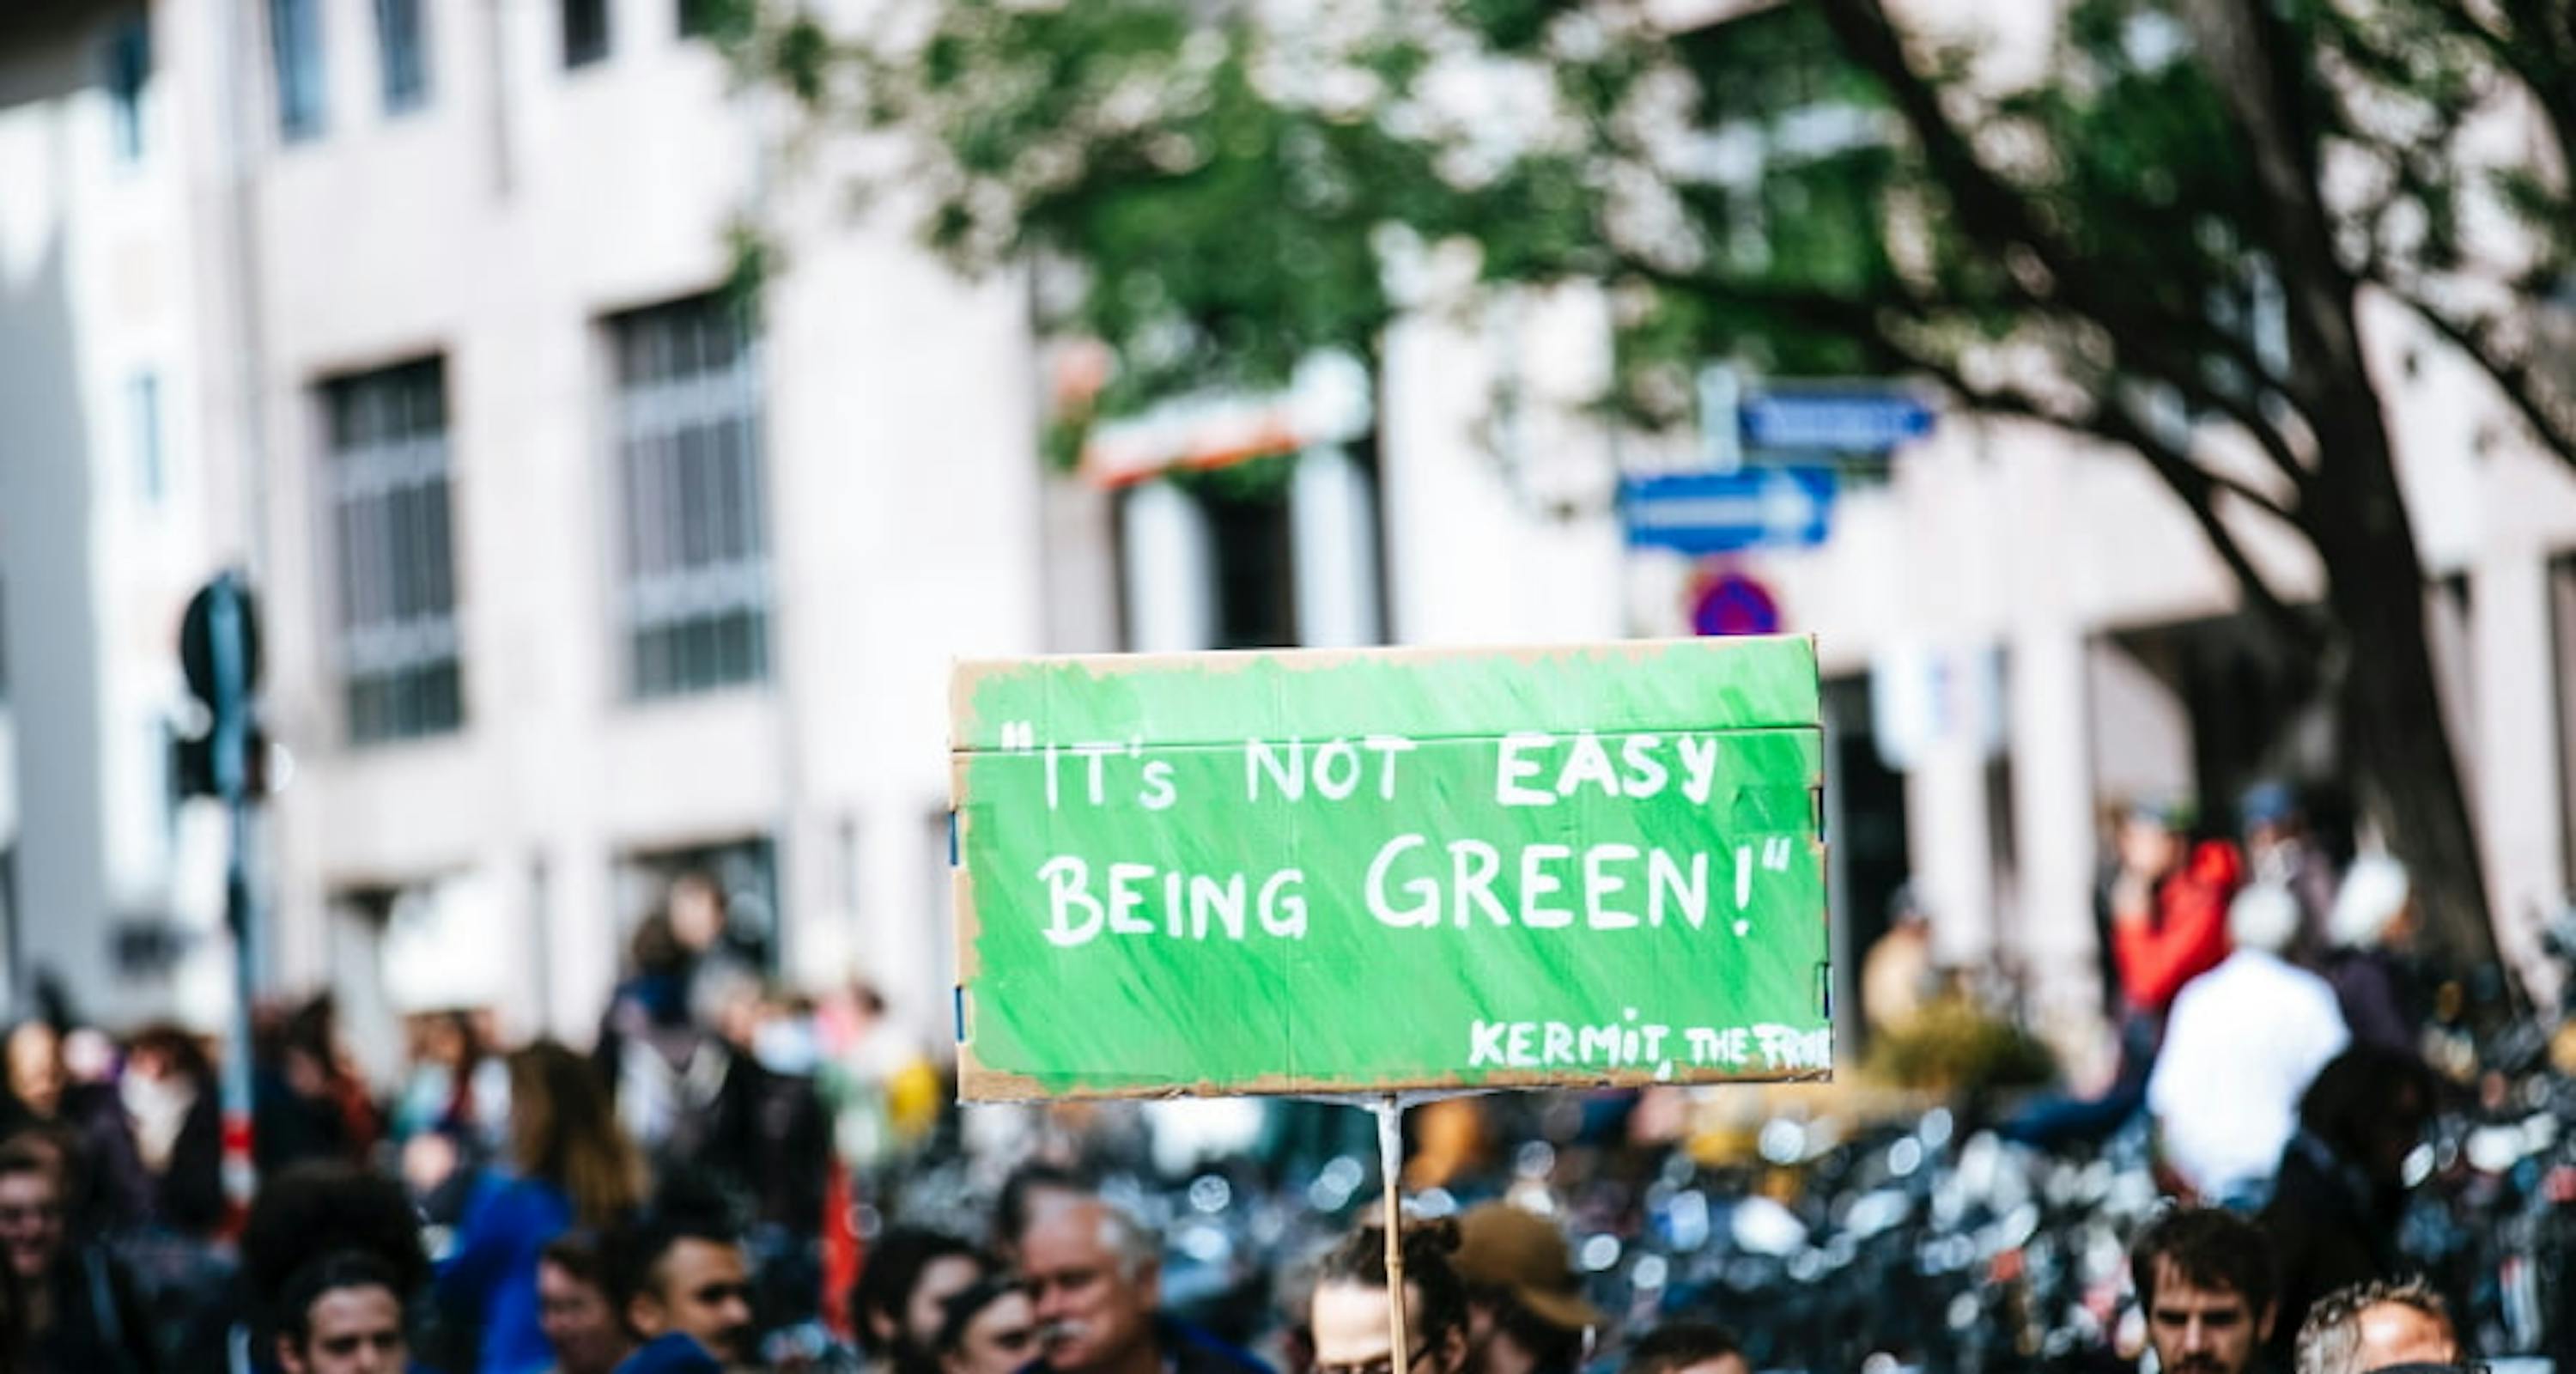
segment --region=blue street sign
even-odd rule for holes
[[[1751,448],[1811,450],[1845,453],[1878,453],[1932,432],[1935,414],[1922,400],[1900,391],[1827,390],[1774,392],[1744,400],[1740,411],[1744,442]]]
[[[1834,469],[1820,466],[1765,466],[1728,473],[1690,473],[1628,478],[1622,484],[1621,503],[1628,543],[1633,547],[1659,547],[1695,555],[1766,546],[1818,545],[1826,540],[1836,484]]]

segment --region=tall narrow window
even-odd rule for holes
[[[2563,886],[2576,892],[2576,554],[2561,553],[2552,558],[2549,569],[2556,741],[2558,754],[2562,839]]]
[[[620,610],[631,696],[650,699],[763,680],[768,672],[767,541],[755,347],[740,310],[711,295],[635,312],[609,321],[614,352],[616,469],[623,528]]]
[[[419,108],[427,103],[429,84],[428,60],[424,38],[421,0],[376,0],[384,106],[387,114],[398,114]]]
[[[2426,599],[2426,632],[2444,728],[2448,731],[2462,784],[2473,797],[2481,762],[2475,629],[2475,604],[2471,580],[2464,571],[2429,581]]]
[[[564,65],[569,68],[585,65],[605,58],[609,53],[610,37],[608,0],[561,0],[561,25]]]
[[[121,164],[137,163],[144,155],[146,144],[144,96],[151,72],[150,30],[148,16],[138,12],[119,22],[112,32],[105,51],[106,85],[111,104],[111,136],[113,156]]]
[[[1200,496],[1210,527],[1215,579],[1215,649],[1248,649],[1291,647],[1298,643],[1290,511],[1285,492],[1227,493],[1211,490]]]
[[[269,11],[275,83],[281,134],[289,142],[319,137],[324,127],[325,88],[319,0],[270,0]]]
[[[339,597],[337,654],[349,740],[361,744],[431,735],[457,729],[463,718],[450,509],[450,471],[441,361],[432,359],[332,381],[323,388],[330,447],[326,475]]]
[[[133,374],[127,382],[127,420],[132,451],[135,488],[141,505],[157,508],[164,498],[167,483],[161,417],[160,390],[156,373],[146,370]]]

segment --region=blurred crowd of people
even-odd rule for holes
[[[2142,1123],[2150,1133],[2159,1187],[2167,1196],[2252,1220],[2235,1243],[2260,1245],[2271,1277],[2259,1296],[2278,1310],[2259,1338],[2275,1367],[2291,1368],[2300,1324],[2335,1292],[2407,1279],[2399,1233],[2409,1187],[2426,1173],[2424,1132],[2448,1083],[2495,1097],[2501,1082],[2483,1084],[2459,1026],[2460,986],[2439,984],[2419,948],[2421,922],[2406,867],[2385,853],[2355,853],[2313,830],[2296,791],[2266,782],[2241,798],[2233,835],[2194,828],[2190,807],[2168,799],[2137,802],[2111,821],[2095,911],[2105,1016],[2117,1034],[2116,1065],[2106,1090],[2087,1096],[2044,1096],[2003,1126],[2008,1137],[2050,1149],[2097,1142]],[[1920,912],[1904,911],[1869,957],[1861,981],[1872,1028],[1898,1034],[1943,983]]]
[[[57,993],[6,1033],[0,1115],[1,1369],[155,1374],[178,1370],[426,1368],[507,1372],[610,1370],[623,1358],[628,1305],[607,1316],[626,1259],[654,1245],[670,1251],[650,1269],[685,1268],[707,1236],[732,1254],[744,1322],[823,1350],[844,1316],[830,1307],[859,1264],[852,1181],[921,1139],[939,1118],[947,1089],[931,1059],[890,1025],[878,994],[857,980],[820,997],[789,995],[764,977],[762,952],[729,922],[725,896],[712,880],[687,875],[636,929],[627,964],[588,1053],[542,1038],[502,1052],[489,1009],[448,1009],[408,1017],[406,1065],[389,1091],[377,1092],[357,1066],[329,998],[261,1009],[254,1020],[252,1158],[260,1188],[246,1210],[229,1199],[217,1042],[172,1024],[115,1037],[85,1024]],[[386,1365],[381,1305],[343,1312],[320,1296],[376,1285],[395,1296],[397,1351]],[[319,1365],[292,1353],[303,1338],[333,1345],[342,1315],[373,1330]]]
[[[490,1016],[463,1008],[412,1018],[407,1066],[389,1092],[370,1089],[322,1000],[261,1016],[254,1055],[257,1194],[242,1211],[228,1204],[215,1056],[203,1038],[163,1025],[113,1040],[54,1003],[7,1034],[0,1132],[0,1368],[32,1371],[587,1374],[866,1367],[901,1374],[1749,1374],[1752,1360],[1726,1324],[1762,1319],[1715,1304],[1596,1309],[1558,1208],[1473,1179],[1492,1168],[1514,1113],[1577,1114],[1574,1132],[1671,1141],[1670,1092],[1440,1102],[1413,1113],[1407,1187],[1437,1200],[1397,1238],[1406,1343],[1393,1344],[1388,1237],[1366,1222],[1363,1115],[1313,1103],[1252,1110],[1257,1132],[1211,1148],[1305,1160],[1260,1186],[1313,1199],[1328,1229],[1249,1246],[1256,1316],[1209,1327],[1167,1281],[1187,1244],[1066,1152],[1025,1159],[1079,1112],[960,1121],[940,1072],[857,981],[819,997],[780,992],[714,883],[684,877],[636,931],[626,968],[587,1051],[542,1038],[502,1052]],[[2133,1240],[2134,1300],[2159,1368],[2177,1374],[2358,1374],[2405,1362],[2457,1364],[2463,1342],[2439,1296],[2408,1277],[2396,1230],[2411,1164],[2444,1083],[2420,1058],[2425,1012],[2407,946],[2414,921],[2405,870],[2377,856],[2332,865],[2283,799],[2249,808],[2248,842],[2188,841],[2170,810],[2142,806],[2123,823],[2101,909],[2123,1057],[2108,1093],[2041,1100],[2003,1128],[2043,1147],[2152,1123],[2169,1210]],[[889,1164],[938,1153],[1013,1155],[942,1206],[903,1206]],[[1930,967],[1901,943],[1863,975],[1877,1024]],[[1209,1174],[1189,1199],[1201,1212],[1243,1205]],[[1142,1152],[1186,1136],[1177,1119]]]
[[[2241,841],[2184,838],[2183,818],[2172,805],[2136,807],[2121,823],[2103,902],[2124,1058],[2111,1102],[2142,1105],[2151,1120],[2170,1192],[2258,1216],[2279,1265],[2281,1321],[2269,1340],[2275,1359],[2286,1365],[2297,1326],[2328,1291],[2402,1276],[2398,1237],[2408,1164],[2434,1111],[2438,1080],[2422,1058],[2429,1005],[2416,960],[2417,914],[2406,869],[2385,854],[2360,854],[2338,870],[2286,787],[2256,787],[2240,805]]]

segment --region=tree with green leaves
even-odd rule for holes
[[[1273,387],[1320,349],[1371,359],[1401,308],[1388,286],[1393,265],[1429,245],[1469,244],[1488,287],[1597,282],[1616,307],[1614,408],[1635,425],[1687,424],[1695,370],[1723,358],[1779,373],[1876,373],[1934,379],[1969,410],[2055,425],[2132,451],[2189,512],[2270,634],[2320,670],[2360,799],[2415,870],[2438,949],[2460,966],[2491,966],[2496,948],[2470,813],[2437,705],[2418,552],[2359,321],[2366,296],[2397,302],[2492,378],[2532,442],[2576,465],[2576,404],[2554,366],[2575,214],[2561,157],[2576,136],[2576,20],[2548,0],[2064,0],[2035,59],[1893,18],[1878,0],[1581,0],[886,0],[865,32],[834,31],[800,5],[757,14],[736,48],[824,126],[898,133],[909,158],[889,187],[920,208],[927,240],[960,265],[1038,264],[1044,330],[1101,340],[1117,359],[1103,416],[1210,389]],[[2263,521],[2293,532],[2323,568],[2323,596],[2305,603],[2274,587],[2242,536]]]

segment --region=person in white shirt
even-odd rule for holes
[[[2235,949],[2223,962],[2186,985],[2174,1000],[2162,1046],[2148,1082],[2147,1099],[2167,1161],[2205,1202],[2242,1209],[2258,1208],[2265,1198],[2284,1146],[2294,1132],[2299,1098],[2321,1068],[2348,1045],[2350,1037],[2332,985],[2282,958],[2299,931],[2301,909],[2287,888],[2258,883],[2238,893],[2229,910],[2229,933]]]

